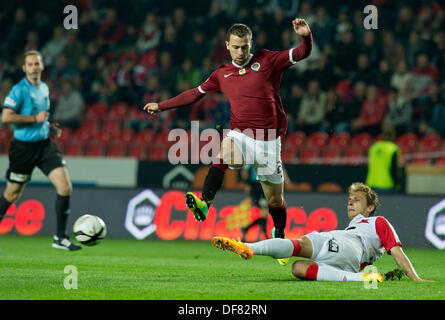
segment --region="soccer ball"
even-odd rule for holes
[[[87,246],[92,246],[96,245],[106,236],[107,230],[106,226],[104,222],[100,217],[94,215],[86,214],[78,218],[75,222],[73,228],[74,236],[77,241]]]

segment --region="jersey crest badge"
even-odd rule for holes
[[[255,62],[251,65],[251,69],[254,71],[258,71],[260,68],[260,64],[259,62]]]
[[[239,75],[243,75],[246,74],[246,69],[245,68],[241,68],[240,70],[239,68]]]

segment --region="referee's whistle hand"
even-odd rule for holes
[[[154,115],[160,112],[161,112],[161,110],[158,105],[157,103],[149,103],[144,106],[143,110],[146,110],[149,114]]]
[[[46,122],[44,121],[48,120],[49,116],[49,112],[45,111],[42,111],[38,113],[35,117],[36,122],[39,123]]]

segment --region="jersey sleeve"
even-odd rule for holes
[[[376,220],[375,225],[377,234],[379,238],[387,253],[390,254],[390,250],[395,246],[402,246],[397,234],[391,224],[383,217],[378,217]]]
[[[215,70],[209,77],[206,81],[199,86],[198,89],[202,94],[220,92],[220,88],[218,79],[217,74],[217,70]]]
[[[14,86],[6,97],[3,103],[3,106],[11,109],[17,112],[19,111],[23,103],[23,98],[22,89],[21,91],[19,86]]]
[[[308,35],[310,36],[302,37],[302,41],[297,48],[292,48],[288,50],[280,51],[270,51],[271,58],[270,59],[274,69],[283,70],[295,64],[299,61],[309,56],[312,50],[312,34]]]

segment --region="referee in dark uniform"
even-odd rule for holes
[[[66,227],[68,218],[72,185],[63,159],[56,144],[52,143],[48,137],[57,138],[62,134],[60,128],[48,122],[50,104],[48,86],[41,79],[41,75],[44,68],[42,55],[36,50],[25,52],[23,70],[26,76],[13,87],[3,103],[2,122],[6,124],[12,124],[14,128],[14,140],[10,142],[9,161],[9,167],[6,173],[7,184],[3,194],[0,198],[0,222],[10,205],[19,199],[27,183],[31,178],[33,169],[37,167],[46,175],[54,186],[57,194],[55,206],[57,221],[57,232],[53,239],[52,247],[72,251],[82,248],[71,242],[66,233]]]

